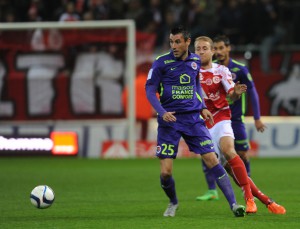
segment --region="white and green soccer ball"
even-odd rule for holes
[[[50,207],[53,203],[55,199],[55,194],[54,192],[49,186],[45,185],[38,185],[40,186],[36,186],[31,192],[30,197],[31,202],[36,208],[43,209]]]

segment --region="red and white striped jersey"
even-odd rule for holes
[[[226,66],[213,63],[212,68],[208,69],[200,69],[200,84],[201,82],[203,96],[205,100],[205,103],[209,111],[213,114],[214,118],[214,122],[215,124],[221,121],[226,120],[230,120],[231,114],[229,107],[228,101],[226,99],[227,95],[230,91],[234,89],[234,84],[231,73]],[[207,121],[207,127],[210,128],[213,127]]]

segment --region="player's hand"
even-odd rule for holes
[[[207,109],[203,109],[202,112],[202,116],[204,119],[205,120],[209,120],[209,122],[212,126],[214,123],[214,121],[213,116],[209,110]]]
[[[247,85],[245,84],[240,84],[239,80],[238,82],[235,83],[234,88],[234,93],[239,96],[246,92],[247,90]]]
[[[164,113],[162,117],[164,121],[169,122],[175,122],[176,121],[176,117],[174,116],[175,112],[168,112]]]
[[[259,119],[257,120],[255,120],[255,126],[257,131],[260,132],[264,132],[266,130],[267,126]]]

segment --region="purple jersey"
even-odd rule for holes
[[[199,56],[189,52],[188,57],[184,60],[177,60],[174,56],[172,52],[167,53],[167,54],[157,57],[152,66],[149,72],[146,84],[146,90],[147,96],[150,102],[161,117],[166,111],[174,111],[177,113],[200,112],[204,107],[200,93],[201,94],[199,77],[200,61]],[[155,95],[158,91],[161,100],[158,103]]]

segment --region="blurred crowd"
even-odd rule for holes
[[[252,44],[262,44],[266,38],[272,39],[272,42],[283,42],[296,44],[300,42],[300,33],[296,26],[300,21],[299,11],[300,5],[297,0],[112,0],[0,0],[0,22],[58,21],[102,20],[131,19],[135,20],[137,30],[149,33],[153,33],[157,34],[156,48],[164,48],[168,47],[168,37],[170,28],[177,24],[183,24],[191,30],[193,38],[200,35],[214,36],[221,33],[226,34],[230,37],[232,43],[237,45]]]

